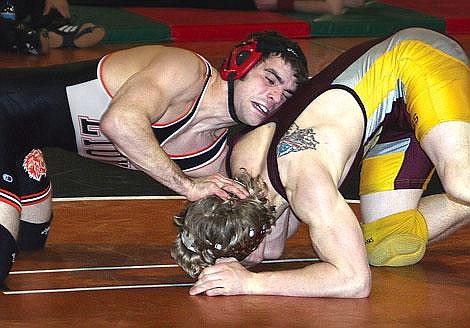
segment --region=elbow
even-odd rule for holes
[[[354,276],[349,278],[347,297],[350,298],[366,298],[370,295],[372,283],[371,277],[371,273],[369,267],[365,271],[360,273],[356,272]]]
[[[354,298],[365,298],[369,297],[371,290],[371,280],[369,279],[366,281],[362,281],[357,284],[354,289],[354,292],[352,296]]]
[[[121,120],[114,115],[110,115],[112,114],[105,113],[100,120],[100,130],[108,139],[112,140],[113,138],[113,133],[114,133],[119,130],[119,126],[123,126],[118,122]]]

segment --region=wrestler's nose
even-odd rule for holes
[[[271,102],[275,105],[279,104],[282,100],[282,90],[281,90],[278,88],[271,88],[268,94],[268,97],[270,101]]]

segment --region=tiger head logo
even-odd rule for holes
[[[42,151],[38,149],[33,149],[30,153],[26,155],[23,162],[23,166],[24,170],[28,173],[29,177],[35,180],[40,181],[41,177],[46,175],[47,171]]]

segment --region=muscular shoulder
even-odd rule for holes
[[[353,96],[343,89],[332,89],[317,97],[302,113],[281,139],[277,146],[277,154],[281,179],[286,185],[295,182],[300,173],[315,180],[321,175],[329,176],[334,183],[338,184],[348,168],[348,164],[354,157],[361,144],[363,132],[363,116],[359,105]]]
[[[123,83],[132,78],[136,78],[146,80],[148,84],[156,86],[173,97],[179,94],[188,94],[194,89],[196,94],[204,81],[206,67],[204,63],[195,53],[186,49],[156,45],[149,46],[142,46],[120,51],[110,55],[104,66],[104,73],[111,75],[116,79],[121,78]]]
[[[232,151],[232,155],[230,159],[230,163],[232,170],[235,174],[242,168],[246,169],[251,174],[254,176],[260,175],[264,169],[263,169],[266,159],[266,155],[271,142],[272,135],[275,127],[273,123],[269,123],[259,127],[251,131],[240,138],[234,146]]]
[[[362,111],[360,105],[353,94],[353,91],[341,88],[333,88],[324,92],[314,99],[309,104],[298,117],[297,120],[300,123],[304,121],[309,122],[313,122],[317,125],[327,124],[333,126],[339,124],[347,123],[350,121],[362,120]]]

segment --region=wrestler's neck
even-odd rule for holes
[[[216,129],[233,126],[237,123],[231,118],[228,109],[228,86],[226,81],[222,80],[218,74],[214,74],[214,75],[209,82],[209,85],[202,100],[200,110],[195,120],[202,124],[209,126],[212,129]]]

